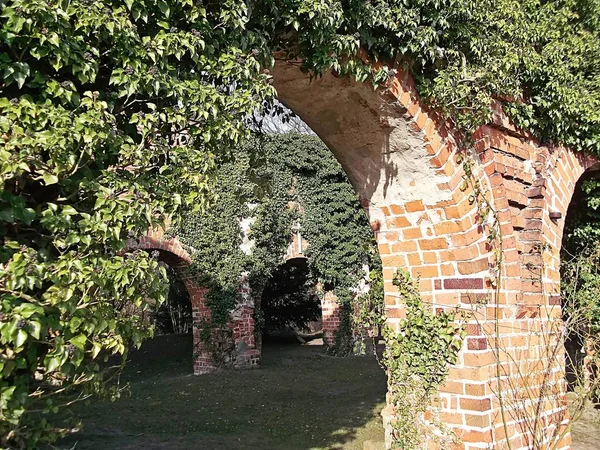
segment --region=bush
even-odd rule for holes
[[[169,215],[176,221],[178,208],[183,203],[200,207],[206,203],[215,153],[232,146],[248,134],[246,120],[273,91],[255,58],[242,56],[242,50],[226,40],[242,27],[236,16],[227,18],[185,0],[172,2],[60,0],[8,0],[0,5],[0,447],[39,448],[67,432],[68,427],[54,415],[71,402],[97,394],[117,395],[119,389],[109,382],[105,360],[112,354],[125,355],[129,346],[138,344],[152,332],[132,310],[147,310],[147,299],[160,303],[165,295],[165,275],[151,255],[136,249],[136,240],[152,226],[159,226]],[[215,30],[214,23],[223,23],[230,31]]]

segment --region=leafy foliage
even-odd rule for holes
[[[598,270],[600,259],[599,249],[600,235],[600,178],[593,172],[583,177],[577,184],[565,220],[561,253],[561,294],[563,298],[563,312],[567,323],[572,324],[570,330],[571,338],[581,337],[585,340],[600,330],[600,274]]]
[[[252,287],[254,297],[258,303],[263,295],[272,296],[273,290],[280,291],[277,280],[262,294],[268,283],[273,282],[291,236],[293,223],[299,223],[304,237],[309,243],[305,253],[308,258],[310,278],[306,283],[322,282],[328,289],[335,290],[341,302],[350,302],[354,297],[351,291],[364,276],[364,264],[380,267],[367,219],[345,174],[331,153],[317,137],[293,133],[268,135],[257,135],[246,144],[231,151],[231,159],[220,164],[216,177],[215,192],[218,198],[214,206],[203,212],[190,212],[174,232],[187,247],[194,260],[193,266],[204,284],[211,286],[209,301],[214,321],[224,326],[235,304],[242,273],[247,273]],[[244,220],[251,224],[248,238],[254,243],[248,255],[239,248],[245,240],[239,223]]]
[[[420,448],[421,440],[425,434],[429,435],[424,416],[426,409],[432,404],[433,396],[448,374],[449,365],[455,364],[466,333],[458,320],[456,311],[441,311],[435,312],[421,299],[417,285],[412,281],[408,272],[398,270],[394,281],[406,305],[406,318],[401,320],[398,333],[387,326],[385,330],[386,344],[384,363],[388,373],[388,388],[396,413],[393,424],[395,431],[395,448],[408,449]],[[436,423],[437,427],[442,427],[441,423]]]
[[[151,256],[135,248],[135,238],[175,213],[182,201],[200,206],[205,202],[214,153],[248,135],[245,120],[272,92],[255,58],[224,42],[222,30],[213,25],[222,22],[232,34],[243,29],[242,10],[227,17],[190,2],[114,2],[17,0],[2,3],[0,17],[0,214],[0,328],[1,334],[0,365],[0,437],[3,447],[38,448],[63,433],[49,415],[67,402],[96,393],[115,395],[103,372],[102,355],[125,354],[128,347],[149,335],[150,330],[134,316],[125,313],[129,304],[144,306],[146,297],[163,300],[165,275]]]
[[[544,141],[557,142],[598,154],[600,150],[600,81],[598,77],[600,56],[600,5],[597,0],[562,0],[553,2],[538,0],[375,0],[371,1],[307,0],[288,2],[264,0],[250,2],[248,31],[265,37],[271,48],[279,49],[278,58],[301,58],[304,69],[318,74],[330,69],[361,81],[370,80],[376,85],[384,85],[395,64],[405,67],[414,77],[422,97],[462,129],[471,130],[491,118],[490,102],[494,98],[501,100],[506,110],[519,126],[531,131]],[[364,58],[367,54],[373,60],[395,62],[374,72]]]
[[[585,175],[577,184],[574,190],[565,221],[565,225],[563,235],[562,259],[567,261],[583,252],[589,253],[596,245],[600,238],[600,179],[593,171],[590,176]]]
[[[155,329],[158,333],[173,334],[186,334],[191,332],[193,324],[192,317],[191,299],[184,282],[180,279],[172,268],[166,267],[169,285],[168,295],[164,302],[154,307],[153,316]]]
[[[348,180],[342,168],[318,137],[294,133],[263,135],[251,144],[250,151],[260,156],[256,163],[263,172],[256,177],[262,190],[271,198],[278,198],[281,206],[292,202],[297,211],[289,220],[298,219],[302,236],[309,243],[305,251],[314,278],[320,280],[328,290],[334,290],[340,300],[345,301],[353,297],[351,291],[365,275],[363,264],[377,265],[378,257],[373,246],[373,235],[364,212],[358,201],[357,195]],[[253,224],[252,237],[260,238]],[[290,231],[286,230],[288,240]]]
[[[211,287],[208,300],[211,307],[213,321],[221,325],[227,324],[229,313],[235,305],[241,277],[247,266],[246,256],[241,248],[242,240],[242,231],[240,227],[240,220],[250,215],[248,204],[253,200],[252,184],[244,178],[249,164],[247,155],[242,152],[234,151],[234,161],[219,162],[216,177],[212,190],[217,199],[206,211],[196,211],[192,208],[183,211],[183,219],[177,228],[171,230],[187,248],[193,260],[191,269],[200,284]]]
[[[561,300],[563,316],[562,325],[565,338],[566,356],[566,376],[572,395],[570,410],[570,420],[577,421],[590,403],[597,407],[599,402],[600,382],[600,363],[599,359],[600,343],[600,246],[597,240],[595,243],[572,257],[563,259],[561,263]]]
[[[386,325],[387,318],[385,300],[383,273],[380,266],[370,271],[368,281],[369,287],[368,291],[360,294],[352,304],[351,326],[350,326],[355,344],[352,352],[356,354],[364,354],[367,349],[366,345],[370,338],[374,352],[376,350],[381,331]]]

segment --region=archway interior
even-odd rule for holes
[[[154,310],[154,320],[155,330],[157,334],[191,334],[193,329],[192,305],[190,295],[184,282],[176,270],[167,265],[167,272],[169,288],[166,300]]]
[[[267,283],[261,297],[260,308],[261,308],[263,341],[268,342],[272,341],[303,342],[308,338],[320,337],[318,332],[322,332],[321,309],[321,303],[316,290],[316,283],[311,276],[307,258],[293,258],[280,265],[274,272]]]
[[[566,376],[568,391],[574,391],[584,387],[588,382],[583,379],[593,371],[593,367],[586,367],[590,360],[591,342],[588,338],[589,328],[593,323],[590,319],[593,314],[600,312],[600,300],[597,296],[600,285],[600,272],[597,267],[600,262],[599,246],[600,242],[600,213],[598,199],[600,199],[600,171],[594,168],[584,173],[576,184],[565,218],[561,250],[561,295],[566,333],[565,344]]]

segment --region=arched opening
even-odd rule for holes
[[[463,190],[464,167],[457,159],[456,144],[449,132],[418,101],[408,79],[395,78],[391,85],[374,92],[370,87],[327,74],[309,85],[309,79],[293,67],[274,71],[281,100],[315,129],[341,163],[366,209],[382,260],[387,324],[398,332],[406,308],[393,280],[395,270],[404,267],[418,282],[418,290],[425,304],[434,312],[455,308],[483,310],[481,321],[473,319],[467,324],[461,353],[438,391],[441,417],[463,442],[457,448],[480,447],[482,443],[500,449],[510,439],[514,449],[528,448],[529,405],[513,404],[513,410],[526,416],[511,424],[502,423],[496,388],[498,380],[536,363],[546,326],[553,324],[561,309],[557,307],[558,265],[562,226],[555,213],[565,214],[571,188],[587,164],[562,148],[553,152],[536,144],[502,121],[477,131],[474,151],[480,184],[489,183],[490,201],[496,209],[498,227],[504,235],[502,251],[505,265],[493,272],[495,250],[482,227],[480,205],[469,197],[474,195],[468,184]],[[267,360],[264,367],[274,369],[269,376],[260,371],[248,371],[242,386],[229,384],[232,374],[205,377],[210,388],[220,396],[187,405],[186,410],[202,411],[203,405],[222,403],[222,392],[229,392],[234,400],[226,406],[230,409],[239,407],[254,411],[264,397],[273,394],[267,406],[278,414],[265,416],[253,424],[258,429],[271,430],[271,424],[287,416],[304,417],[302,411],[285,409],[293,400],[315,397],[310,410],[319,426],[309,422],[307,430],[314,426],[320,444],[345,445],[360,424],[352,423],[353,431],[343,431],[339,417],[331,413],[332,402],[351,397],[336,381],[352,378],[351,371],[359,371],[361,386],[381,375],[368,374],[363,359],[353,359],[347,373],[334,372],[348,360],[338,359],[328,370],[319,370],[315,362],[324,360],[315,356],[294,367],[301,375],[279,371],[292,365],[287,358],[279,365]],[[553,365],[548,372],[557,407],[543,411],[542,419],[549,421],[564,412],[561,379]],[[343,416],[364,417],[372,413],[373,401],[354,398],[352,404],[336,404]],[[291,395],[292,388],[277,389],[287,377],[304,390],[306,379],[324,388],[307,396]],[[273,448],[283,448],[289,442],[304,442],[307,449],[315,445],[303,439],[311,435],[303,430],[296,435],[268,437]],[[189,414],[176,429],[181,433],[198,425],[204,440],[215,428],[202,428]],[[247,433],[238,421],[230,427],[248,443],[265,442]],[[498,363],[493,340],[505,342],[502,365]],[[202,417],[221,417],[222,409],[207,409]],[[570,438],[565,434],[556,448],[568,448]],[[180,386],[179,406],[191,385]],[[568,170],[568,177],[553,175],[557,166],[559,172]],[[201,444],[212,449],[221,445],[205,441]],[[524,385],[517,381],[513,392],[521,392]],[[199,398],[203,395],[194,389],[193,395]]]
[[[214,361],[200,333],[199,325],[210,317],[210,311],[206,303],[206,288],[198,284],[195,277],[188,271],[192,260],[177,239],[165,239],[163,230],[159,229],[150,231],[148,235],[141,238],[137,246],[153,254],[159,261],[167,266],[167,274],[169,278],[169,298],[162,308],[163,320],[169,322],[171,326],[165,325],[165,329],[178,328],[185,333],[171,340],[179,342],[179,348],[189,349],[194,374],[202,374],[212,372],[214,368]]]
[[[260,304],[262,320],[263,343],[287,341],[288,342],[303,343],[312,335],[322,330],[321,311],[320,300],[316,291],[316,283],[311,277],[307,258],[298,257],[289,259],[277,267],[266,284],[262,294]]]
[[[178,349],[165,346],[151,347],[152,341],[129,367],[126,379],[132,383],[131,397],[106,405],[101,405],[101,411],[83,411],[86,428],[83,432],[82,443],[92,450],[97,448],[93,439],[108,429],[122,430],[120,433],[104,432],[102,448],[123,446],[123,435],[129,447],[150,448],[158,441],[163,449],[196,448],[230,448],[234,449],[277,448],[337,448],[360,449],[381,444],[383,440],[383,427],[380,413],[385,403],[385,376],[374,357],[336,358],[325,355],[320,346],[298,345],[264,349],[260,369],[243,371],[220,371],[191,379],[188,369],[182,372],[180,358],[190,359]],[[310,282],[307,272],[307,257],[290,258],[279,267],[277,282],[266,287],[261,297],[276,297],[283,291],[302,301],[310,301],[320,315],[320,300],[313,295],[314,283]],[[148,242],[142,245],[150,251],[158,248],[158,259],[181,269],[188,289],[193,289],[193,284],[185,276],[185,260],[178,260],[175,245],[167,241],[161,241],[161,246]],[[366,235],[371,239],[372,232],[354,195],[352,213],[359,212]],[[302,312],[293,315],[291,322],[297,325],[315,317]],[[319,226],[314,226],[324,245],[332,239],[330,233]],[[289,303],[274,305],[279,319],[288,312]],[[294,255],[305,253],[308,247],[296,240]],[[328,212],[319,217],[335,226],[338,219]],[[336,257],[334,251],[330,249],[322,254],[329,265]],[[255,305],[257,293],[249,291]],[[317,211],[321,199],[315,197]],[[286,256],[281,251],[279,261]]]
[[[600,212],[598,208],[600,196],[600,173],[597,166],[592,166],[577,180],[564,221],[561,252],[561,299],[565,332],[565,370],[571,415],[576,419],[572,426],[573,448],[585,448],[595,446],[600,436],[596,428],[599,403],[597,393],[600,385],[599,374],[600,362],[598,358],[600,343],[598,336],[600,329]]]
[[[456,307],[477,317],[466,324],[463,345],[444,383],[436,388],[444,406],[438,409],[446,425],[463,441],[457,448],[471,448],[485,443],[492,448],[503,448],[509,440],[513,449],[535,448],[553,441],[556,448],[569,448],[570,440],[560,363],[547,344],[556,342],[559,315],[559,256],[562,225],[554,213],[566,213],[568,199],[577,179],[590,164],[590,159],[564,149],[545,147],[514,126],[503,113],[501,104],[493,104],[494,116],[491,123],[476,130],[470,145],[462,145],[445,122],[418,99],[411,77],[399,70],[385,86],[374,91],[370,86],[328,73],[314,80],[301,73],[297,65],[278,61],[273,74],[280,101],[301,117],[328,146],[344,168],[362,201],[376,236],[382,261],[387,324],[397,332],[407,310],[393,282],[397,268],[407,269],[418,282],[419,297],[436,312]],[[387,445],[395,438],[393,396],[385,412]],[[521,397],[533,385],[543,400]],[[531,410],[532,401],[538,405],[536,412]],[[553,347],[561,354],[560,343]]]
[[[399,332],[402,319],[406,317],[405,300],[393,281],[398,269],[406,269],[417,282],[423,301],[436,311],[442,311],[458,304],[468,310],[474,302],[468,300],[467,294],[483,296],[488,284],[488,255],[479,249],[484,238],[477,224],[475,207],[468,200],[469,193],[457,189],[462,176],[460,163],[453,157],[457,147],[450,132],[419,101],[409,78],[399,74],[388,86],[375,90],[367,83],[361,83],[329,73],[314,79],[302,74],[297,65],[277,61],[273,74],[280,101],[304,120],[329,148],[342,166],[359,197],[375,235],[383,268],[383,287],[387,325]],[[448,417],[455,412],[450,405],[457,405],[465,390],[452,389],[446,393],[441,387],[445,407],[443,413]],[[394,432],[394,410],[392,406],[382,412],[386,426],[386,444],[389,449]],[[461,389],[464,383],[464,375],[451,373],[450,377]],[[451,418],[452,428],[459,428],[464,418]],[[457,265],[454,250],[461,246],[461,260]],[[479,366],[477,359],[471,359],[466,365]]]
[[[178,275],[176,271],[167,266],[167,274],[169,286],[169,290],[165,302],[158,307],[154,312],[155,332],[159,334],[168,335],[191,335],[193,328],[193,319],[192,314],[191,299],[184,282]]]

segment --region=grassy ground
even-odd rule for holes
[[[279,345],[265,345],[262,368],[253,370],[227,372],[197,377],[191,374],[191,341],[189,336],[162,336],[146,343],[141,350],[133,354],[124,378],[130,385],[130,394],[115,402],[95,402],[86,406],[78,405],[75,411],[84,421],[84,430],[60,444],[59,449],[94,450],[323,450],[362,450],[365,441],[379,442],[384,439],[380,413],[384,405],[385,375],[372,357],[334,358],[321,355],[321,346]],[[591,406],[581,420],[573,424],[573,450],[598,450],[600,446],[600,412]]]
[[[115,402],[101,402],[77,406],[76,413],[83,419],[84,430],[61,444],[60,449],[103,450],[109,449],[148,450],[228,450],[232,449],[287,450],[347,449],[362,450],[365,440],[383,441],[383,431],[380,414],[384,404],[386,386],[384,373],[372,357],[337,358],[322,356],[320,346],[280,345],[265,345],[261,369],[195,376],[191,372],[191,342],[188,336],[163,336],[150,341],[134,354],[124,378],[131,384],[130,395]]]

